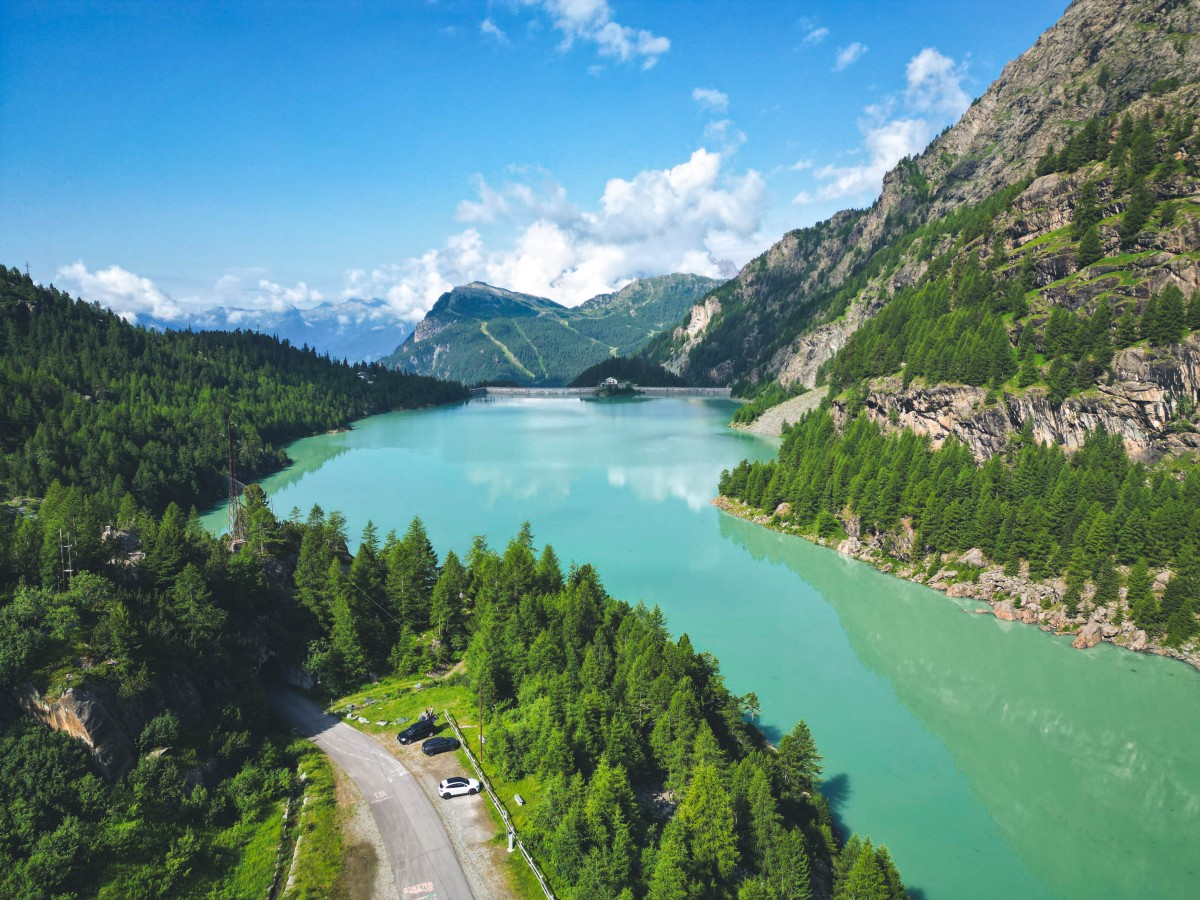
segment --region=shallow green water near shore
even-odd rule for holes
[[[1028,626],[970,613],[979,604],[953,600],[796,538],[785,537],[720,513],[709,504],[720,471],[744,457],[770,458],[772,444],[724,428],[733,407],[728,401],[665,399],[626,404],[540,398],[474,402],[465,406],[373,417],[350,432],[302,440],[288,449],[297,464],[264,482],[278,516],[316,504],[345,512],[353,536],[371,518],[383,534],[420,514],[437,549],[465,552],[476,533],[500,548],[529,519],[537,543],[552,542],[562,559],[594,563],[611,594],[662,606],[674,633],[688,632],[697,649],[715,652],[733,692],[757,691],[767,732],[776,736],[802,717],[810,724],[825,758],[826,792],[844,825],[888,844],[908,884],[926,898],[1109,897],[1193,897],[1200,879],[1200,674],[1176,662],[1132,654],[1105,644],[1086,652]],[[215,530],[224,527],[223,508],[205,518]]]

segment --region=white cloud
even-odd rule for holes
[[[853,64],[868,50],[868,46],[856,41],[845,47],[838,48],[834,67],[834,71],[841,71]]]
[[[915,154],[925,147],[932,136],[929,125],[924,119],[892,119],[873,124],[859,123],[864,135],[863,146],[867,156],[867,162],[852,166],[825,165],[815,170],[815,177],[823,183],[814,195],[803,192],[796,197],[796,202],[801,203],[871,195],[879,191],[884,174],[905,156]]]
[[[825,27],[810,28],[804,37],[802,43],[806,46],[814,46],[822,42],[830,33],[829,29]]]
[[[925,48],[908,63],[906,71],[907,83],[905,102],[908,107],[916,112],[947,116],[957,119],[970,105],[970,99],[961,86],[967,72],[967,63],[959,63],[931,48]]]
[[[484,19],[480,25],[480,32],[485,35],[491,36],[499,42],[503,44],[508,44],[509,40],[505,32],[496,25],[490,17]]]
[[[958,118],[971,102],[960,85],[967,75],[967,62],[959,63],[931,48],[925,48],[906,65],[906,87],[902,97],[890,96],[879,103],[868,106],[858,124],[863,136],[862,145],[857,152],[865,160],[853,165],[827,164],[813,168],[813,175],[819,185],[813,190],[801,190],[792,201],[798,205],[850,197],[863,200],[879,192],[884,174],[905,156],[917,154],[925,148],[941,125]],[[811,161],[803,160],[792,168],[799,169],[811,166]],[[897,116],[896,111],[902,102],[903,112]]]
[[[792,171],[802,171],[812,169],[814,165],[813,159],[800,159],[789,167]]]
[[[569,49],[577,40],[594,43],[600,56],[617,59],[623,62],[640,61],[643,68],[648,69],[654,66],[662,55],[670,50],[670,41],[665,37],[655,35],[648,31],[623,25],[613,20],[612,11],[606,0],[520,0],[524,5],[539,7],[551,16],[553,26],[563,34],[562,49]]]
[[[79,260],[70,265],[59,267],[56,278],[74,287],[80,297],[89,302],[99,302],[130,322],[136,322],[140,316],[147,315],[163,321],[172,321],[185,317],[186,311],[148,279],[115,265],[94,272],[89,271],[83,261]]]
[[[275,312],[283,312],[290,308],[309,308],[322,302],[325,298],[320,291],[310,288],[303,280],[292,287],[286,287],[264,278],[258,280],[256,292],[251,295],[253,308],[269,310]]]
[[[511,182],[498,189],[493,188],[478,174],[473,180],[479,195],[479,200],[464,200],[459,203],[456,212],[456,217],[459,221],[475,223],[491,223],[511,217],[518,210],[528,217],[545,218],[555,221],[570,219],[578,215],[578,211],[568,202],[565,190],[541,169],[531,169],[524,172],[538,176],[538,183],[533,185],[523,182]]]
[[[611,178],[593,209],[586,210],[569,203],[564,190],[540,173],[540,182],[533,185],[519,181],[494,187],[481,178],[475,180],[480,199],[459,204],[459,218],[468,222],[505,223],[516,228],[516,237],[507,247],[491,248],[474,226],[448,239],[443,246],[399,263],[348,272],[344,296],[383,296],[396,314],[415,323],[442,294],[454,286],[477,280],[574,305],[599,294],[615,290],[637,277],[681,271],[718,277],[728,274],[731,258],[742,264],[767,243],[759,232],[767,201],[765,179],[753,169],[736,176],[723,171],[724,154],[702,148],[674,167],[643,171],[628,179]]]
[[[705,139],[717,147],[726,155],[730,155],[747,142],[747,135],[735,126],[732,120],[724,119],[708,123],[705,127],[704,132]]]
[[[724,112],[728,109],[729,99],[728,95],[720,90],[696,87],[692,92],[692,99],[705,108],[717,112]]]

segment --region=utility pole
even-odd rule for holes
[[[482,693],[482,682],[480,682],[479,689],[479,725],[480,747],[480,761],[482,765],[484,754],[483,746],[484,742],[483,706]]]
[[[73,565],[72,554],[71,535],[69,531],[65,532],[60,526],[59,530],[60,550],[60,559],[62,567],[64,582],[63,586],[64,590],[68,588],[73,577]]]
[[[227,433],[228,485],[228,530],[231,541],[241,540],[243,536],[243,519],[240,506],[241,485],[236,476],[234,448],[234,435],[231,417],[227,417]]]
[[[25,273],[28,279],[30,276],[30,266],[28,262],[28,260],[25,264]]]

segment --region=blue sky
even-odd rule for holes
[[[363,296],[386,297],[391,315],[415,321],[445,288],[476,278],[572,304],[641,275],[683,270],[727,275],[790,230],[873,200],[883,170],[939,132],[1062,12],[1065,2],[683,2],[679,0],[401,0],[392,3],[4,2],[0,10],[0,260],[128,315],[183,320],[197,308],[218,304],[276,309]]]

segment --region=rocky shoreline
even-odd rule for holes
[[[770,516],[729,497],[717,496],[711,504],[730,514],[787,535],[800,537],[869,564],[883,572],[944,592],[948,597],[972,599],[989,604],[976,612],[994,614],[998,619],[1035,625],[1045,632],[1076,637],[1072,646],[1084,650],[1105,641],[1132,651],[1172,658],[1200,669],[1200,647],[1193,641],[1180,648],[1166,647],[1151,638],[1130,620],[1124,601],[1124,588],[1121,601],[1110,608],[1091,603],[1092,586],[1084,590],[1077,617],[1068,616],[1064,601],[1065,583],[1061,578],[1038,581],[1028,578],[1024,568],[1019,576],[1005,576],[1002,566],[990,564],[979,549],[971,549],[957,556],[944,555],[940,569],[931,577],[925,577],[923,564],[912,565],[883,552],[885,537],[871,535],[864,543],[854,521],[849,523],[847,538],[837,543],[800,532],[779,518],[788,511],[785,507]],[[1159,595],[1170,580],[1166,572],[1160,574],[1154,584],[1154,592]],[[972,576],[964,578],[964,568]]]

